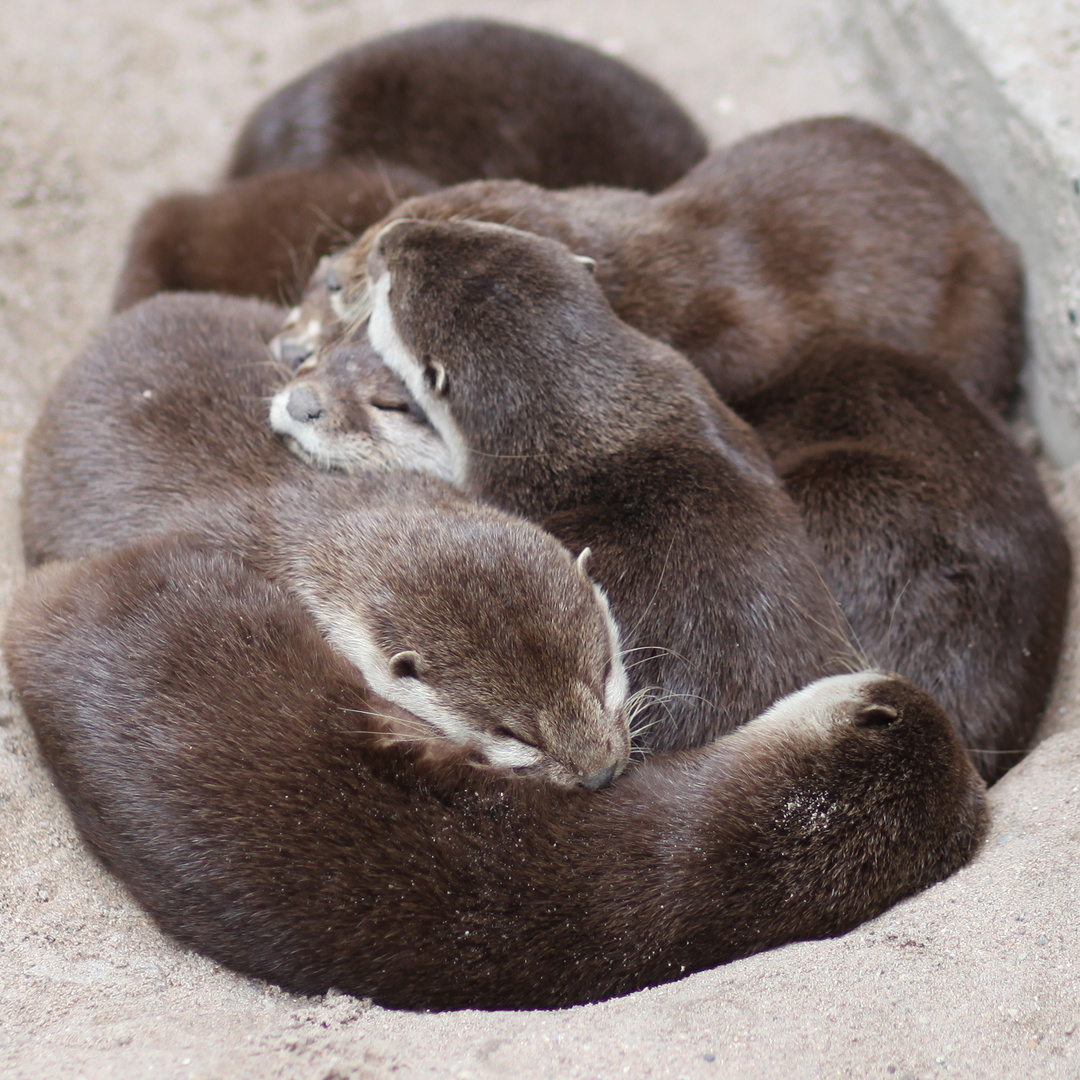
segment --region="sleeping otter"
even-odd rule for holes
[[[28,444],[24,469],[23,538],[30,564],[106,549],[150,533],[181,529],[205,545],[243,554],[249,564],[294,592],[335,647],[356,664],[372,687],[413,714],[408,734],[468,745],[480,761],[513,766],[526,776],[566,784],[602,785],[625,768],[629,748],[625,671],[607,601],[561,545],[534,525],[472,502],[439,480],[395,467],[392,447],[383,468],[346,478],[313,473],[285,451],[264,425],[265,399],[276,377],[264,341],[281,312],[256,303],[220,297],[161,296],[117,318],[60,379]],[[405,445],[422,445],[422,433]]]
[[[795,939],[838,934],[961,866],[977,848],[987,824],[983,788],[939,706],[903,679],[877,672],[826,679],[779,703],[764,716],[701,750],[654,757],[599,793],[528,783],[467,767],[462,751],[388,740],[382,714],[398,710],[374,698],[354,668],[331,650],[292,596],[226,553],[208,552],[169,535],[34,572],[16,600],[2,643],[18,694],[82,836],[167,932],[224,965],[307,994],[335,988],[396,1008],[558,1008],[630,992]]]
[[[503,226],[466,222],[398,220],[385,227],[372,244],[369,266],[374,300],[368,336],[374,348],[404,382],[447,448],[454,482],[469,494],[534,520],[575,551],[590,547],[589,573],[605,588],[631,658],[630,687],[648,703],[640,741],[659,750],[699,745],[751,719],[779,697],[823,675],[850,669],[854,659],[837,608],[823,581],[796,509],[782,490],[756,436],[716,396],[684,358],[616,319],[587,267],[559,243]]]

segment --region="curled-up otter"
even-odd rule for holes
[[[341,52],[274,93],[254,111],[237,140],[225,180],[209,192],[174,193],[154,201],[137,221],[114,295],[115,312],[163,290],[218,291],[295,304],[321,255],[346,245],[400,201],[447,184],[478,178],[520,178],[551,188],[594,183],[657,191],[680,177],[706,153],[705,139],[687,114],[660,86],[621,62],[585,46],[530,29],[483,20],[448,20],[396,33]]]
[[[294,596],[233,557],[167,536],[34,571],[15,602],[2,644],[19,696],[82,836],[166,932],[228,967],[309,994],[336,988],[389,1006],[415,1008],[525,1008],[566,1006],[629,992],[793,940],[840,933],[960,867],[976,850],[987,824],[983,788],[938,705],[900,677],[870,671],[818,681],[707,748],[651,758],[600,792],[531,783],[468,766],[465,750],[444,752],[386,737],[398,709],[374,696],[355,668],[328,646]]]
[[[901,673],[932,693],[951,717],[983,777],[991,782],[1019,760],[1030,744],[1054,676],[1063,635],[1070,569],[1070,550],[1029,458],[1011,441],[1000,420],[979,406],[927,358],[835,339],[822,339],[791,359],[790,369],[756,394],[733,404],[754,425],[820,548],[823,571],[863,652],[874,662]]]
[[[162,296],[114,319],[95,343],[72,363],[57,384],[28,446],[24,471],[23,537],[31,564],[107,549],[152,533],[180,530],[208,548],[242,553],[248,564],[295,595],[334,647],[355,664],[374,691],[412,714],[400,737],[434,739],[469,748],[478,763],[508,767],[531,779],[596,788],[621,773],[628,759],[627,683],[616,630],[606,599],[564,547],[533,524],[475,503],[436,479],[398,468],[393,457],[366,474],[345,478],[312,473],[275,440],[265,425],[266,397],[276,378],[264,341],[281,312],[255,302],[219,297]]]

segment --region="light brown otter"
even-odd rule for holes
[[[447,220],[465,217],[507,224],[563,241],[573,252],[596,260],[596,278],[616,313],[632,326],[678,349],[703,371],[725,401],[753,392],[778,372],[789,355],[823,331],[930,356],[965,387],[1000,409],[1011,400],[1023,351],[1021,271],[1015,247],[999,233],[963,185],[938,162],[899,135],[855,118],[827,118],[796,122],[744,140],[712,155],[660,195],[596,188],[554,193],[512,181],[467,184],[401,203],[393,217]],[[374,229],[334,261],[338,308],[350,322],[365,314],[366,261]]]
[[[237,139],[228,173],[232,179],[286,167],[324,165],[344,157],[405,164],[442,185],[473,179],[518,178],[552,189],[594,183],[656,192],[676,180],[706,155],[705,138],[689,116],[658,84],[621,62],[586,46],[528,28],[480,19],[441,21],[401,31],[343,51],[282,88],[257,108]]]
[[[982,786],[938,705],[903,679],[874,672],[825,680],[780,703],[762,717],[700,751],[655,756],[604,791],[592,793],[516,781],[466,767],[463,754],[388,740],[377,713],[394,713],[320,637],[293,597],[224,553],[203,552],[170,537],[35,571],[16,600],[2,643],[17,691],[82,836],[168,933],[233,969],[309,994],[335,988],[397,1008],[555,1008],[626,993],[792,940],[838,934],[958,868],[975,852],[987,823]]]
[[[680,355],[617,320],[587,268],[560,243],[500,225],[401,220],[386,227],[374,241],[369,265],[374,299],[368,338],[383,359],[404,381],[448,449],[452,475],[463,491],[540,523],[573,550],[591,548],[590,572],[607,592],[627,650],[632,690],[644,705],[642,743],[661,750],[696,746],[751,719],[776,699],[822,675],[849,669],[854,655],[799,518],[752,431],[719,401],[701,375]]]
[[[323,166],[284,169],[257,176],[227,181],[208,193],[174,193],[154,201],[141,214],[131,236],[124,265],[114,291],[113,311],[121,311],[161,291],[222,292],[291,305],[299,300],[322,255],[345,246],[405,198],[432,190],[438,185],[412,170],[398,165],[365,166],[341,161]]]
[[[563,547],[535,526],[471,502],[438,480],[393,468],[346,478],[313,474],[282,448],[265,427],[265,399],[276,378],[263,342],[281,313],[251,302],[215,297],[160,297],[114,320],[91,349],[71,365],[52,394],[26,452],[22,529],[29,563],[109,548],[153,532],[181,528],[209,545],[243,553],[250,563],[297,594],[332,644],[357,665],[371,686],[421,719],[405,734],[443,738],[470,746],[480,759],[553,782],[598,787],[622,770],[628,758],[625,671],[607,602]]]
[[[1030,743],[1054,675],[1063,635],[1070,569],[1069,548],[1029,459],[1009,438],[1000,421],[978,406],[927,358],[833,339],[820,341],[792,359],[789,371],[758,393],[733,405],[756,429],[821,550],[822,568],[863,652],[875,663],[903,674],[933,694],[953,720],[982,776],[990,783],[1017,762]]]

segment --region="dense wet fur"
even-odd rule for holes
[[[780,370],[789,356],[821,332],[848,334],[878,344],[926,354],[961,383],[1000,410],[1012,399],[1023,352],[1021,271],[1016,248],[999,233],[963,185],[938,162],[899,135],[858,119],[824,118],[787,124],[715,152],[659,195],[591,188],[556,193],[518,182],[475,182],[403,202],[393,217],[447,219],[464,217],[507,224],[563,241],[573,252],[596,259],[596,277],[616,313],[633,327],[678,349],[703,371],[725,401],[755,391]],[[344,304],[364,298],[366,258],[374,231],[336,259]]]
[[[854,657],[795,508],[780,486],[756,436],[717,397],[684,358],[617,320],[586,268],[557,242],[490,224],[401,221],[386,229],[374,243],[371,270],[376,303],[368,334],[375,348],[404,380],[447,445],[463,490],[540,523],[573,550],[590,547],[589,571],[608,593],[626,648],[632,690],[644,693],[642,743],[662,750],[698,745],[752,718],[779,697],[819,676],[850,667]]]
[[[442,21],[398,32],[344,51],[283,87],[257,108],[238,137],[228,173],[233,179],[284,167],[321,165],[345,157],[405,164],[443,185],[472,179],[519,178],[551,189],[593,183],[657,191],[678,179],[707,153],[704,137],[683,109],[656,83],[617,60],[581,44],[530,29],[479,19]]]
[[[286,169],[225,182],[207,193],[174,193],[156,200],[142,213],[134,228],[113,299],[113,311],[121,311],[161,291],[205,291],[253,297],[290,306],[299,300],[321,257],[346,245],[403,199],[432,190],[438,185],[410,169],[394,165],[363,166],[353,162],[336,162],[329,165]]]
[[[380,731],[380,710],[351,667],[333,654],[291,597],[232,558],[165,538],[34,573],[16,600],[2,643],[17,691],[82,836],[166,931],[221,963],[301,992],[320,993],[332,987],[391,1006],[417,1008],[518,1008],[563,1006],[629,992],[791,940],[839,933],[954,870],[971,856],[986,829],[982,788],[939,707],[909,683],[871,673],[850,678],[843,693],[821,686],[702,751],[653,758],[602,793],[583,793],[507,780],[466,767],[460,754],[390,743]]]
[[[1069,548],[1028,457],[1012,443],[999,421],[980,408],[927,358],[826,339],[793,360],[791,370],[755,396],[734,403],[739,413],[753,424],[821,549],[823,572],[869,661],[899,672],[933,694],[954,721],[981,774],[991,782],[1014,764],[1030,743],[1054,675],[1063,635],[1070,569]]]

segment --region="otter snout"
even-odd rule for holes
[[[579,786],[588,790],[597,790],[607,786],[623,771],[617,763],[585,777],[579,782]]]
[[[318,396],[310,386],[300,385],[288,390],[285,405],[288,415],[298,422],[307,423],[320,419],[325,413],[325,409]]]

